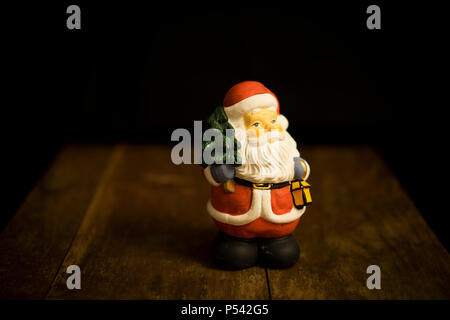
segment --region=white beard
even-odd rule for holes
[[[287,131],[280,132],[276,131],[269,132],[258,138],[254,137],[248,137],[245,129],[236,129],[235,132],[236,139],[241,143],[240,153],[242,158],[242,165],[236,168],[236,176],[242,179],[257,183],[277,183],[292,180],[294,176],[294,165],[293,158],[299,156],[296,143]],[[269,143],[268,139],[275,138],[273,142]]]

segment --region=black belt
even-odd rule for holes
[[[236,177],[235,176],[234,181],[239,184],[245,186],[255,189],[269,190],[270,189],[278,189],[283,188],[290,185],[290,181],[278,183],[255,183]]]

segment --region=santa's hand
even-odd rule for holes
[[[229,180],[233,179],[235,176],[235,167],[231,165],[226,164],[222,164],[220,165],[214,165],[210,166],[210,171],[213,179],[218,183],[222,183]]]
[[[309,175],[309,166],[305,160],[300,157],[295,157],[293,158],[294,162],[294,178],[297,179],[301,179],[306,180]]]

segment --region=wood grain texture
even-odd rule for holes
[[[105,146],[72,145],[63,148],[52,164],[47,172],[28,196],[18,211],[0,235],[0,299],[44,299],[78,229],[99,181],[110,154],[111,147]]]
[[[302,217],[295,234],[301,245],[300,262],[287,270],[267,270],[257,267],[235,272],[216,270],[211,263],[211,247],[218,229],[207,215],[205,205],[209,195],[209,187],[201,176],[201,167],[194,165],[174,166],[170,160],[170,148],[166,146],[121,144],[113,148],[106,146],[72,146],[64,148],[0,236],[0,298],[94,299],[269,299],[269,289],[273,299],[450,299],[450,256],[429,228],[401,186],[374,149],[367,147],[345,146],[310,146],[302,149],[302,156],[311,164],[312,172],[309,181],[312,186],[313,203]],[[72,264],[80,265],[82,272],[82,290],[68,290],[66,286],[66,268]],[[366,268],[373,263],[381,267],[381,290],[368,290],[366,286]]]
[[[217,230],[206,211],[206,202],[209,196],[209,187],[201,176],[201,168],[196,165],[174,166],[170,159],[170,148],[144,145],[119,145],[112,156],[113,162],[95,195],[73,244],[62,265],[48,295],[49,299],[253,299],[268,299],[268,290],[265,269],[257,267],[238,272],[217,271],[212,265],[210,250]],[[82,289],[70,291],[66,287],[66,267],[72,264],[78,264],[82,271]]]
[[[302,156],[310,163],[312,172],[309,181],[312,186],[313,203],[302,218],[295,234],[300,243],[301,257],[298,264],[288,270],[269,270],[269,279],[272,299],[450,299],[450,256],[429,228],[395,177],[373,149],[366,147],[333,147],[317,146],[303,149]],[[381,266],[381,290],[369,290],[366,286],[366,268],[373,264]],[[418,182],[417,187],[429,187],[417,171]]]

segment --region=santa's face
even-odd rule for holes
[[[249,136],[258,138],[264,136],[264,135],[273,131],[278,132],[282,132],[283,130],[281,125],[277,121],[277,112],[274,110],[266,108],[250,112],[244,115],[243,120],[247,131],[247,135]]]
[[[243,116],[243,122],[244,126],[236,129],[236,136],[241,144],[241,149],[242,165],[237,168],[237,176],[250,181],[259,183],[262,182],[266,183],[287,181],[292,179],[294,174],[293,158],[299,155],[296,147],[296,143],[277,121],[278,115],[275,109],[261,108],[248,113]]]

